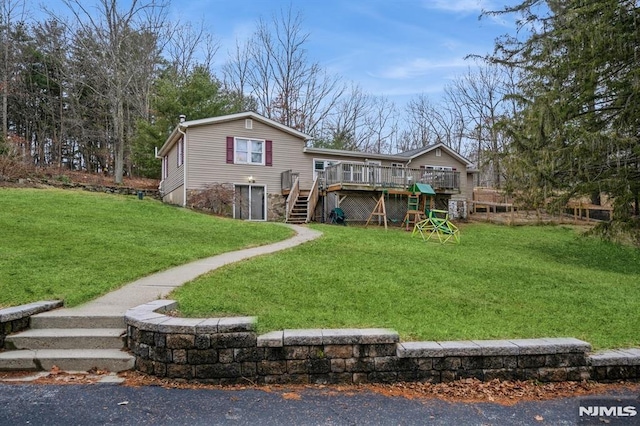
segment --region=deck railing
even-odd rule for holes
[[[319,190],[318,177],[316,177],[313,183],[312,188],[307,198],[307,217],[306,222],[309,223],[314,218],[315,211],[319,197]]]
[[[386,188],[406,189],[415,183],[427,183],[437,190],[460,190],[460,172],[446,170],[416,169],[363,164],[359,163],[342,162],[327,167],[324,172],[325,187],[337,184]]]
[[[290,187],[290,191],[287,197],[285,204],[286,214],[285,219],[288,220],[294,207],[295,203],[298,198],[300,191],[299,183],[299,179],[296,174],[294,181]]]
[[[295,181],[299,176],[299,172],[294,172],[291,170],[287,170],[281,173],[281,190],[285,191],[286,190],[291,190]]]

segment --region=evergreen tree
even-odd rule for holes
[[[181,75],[172,67],[166,70],[156,83],[155,88],[155,94],[152,98],[151,105],[152,117],[148,120],[138,120],[136,132],[132,149],[132,155],[134,166],[134,173],[141,176],[160,178],[160,163],[154,156],[155,148],[162,145],[177,123],[180,115],[185,115],[188,120],[192,120],[217,116],[238,112],[243,104],[236,94],[228,92],[222,88],[220,83],[205,67],[197,66],[185,75]]]
[[[495,54],[489,58],[492,62],[521,70],[522,76],[515,96],[519,106],[513,119],[507,123],[513,138],[509,155],[510,188],[526,197],[535,206],[562,207],[570,197],[606,194],[614,203],[613,221],[605,230],[622,224],[626,230],[630,224],[638,229],[638,194],[640,190],[640,171],[638,159],[640,155],[640,28],[640,10],[635,0],[527,0],[496,13],[518,13],[522,16],[519,32],[528,34],[525,40],[505,36],[497,41]]]

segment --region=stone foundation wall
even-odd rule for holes
[[[159,300],[129,310],[126,315],[128,346],[136,356],[136,369],[154,376],[195,380],[220,384],[243,383],[370,383],[408,381],[447,382],[463,378],[518,380],[560,381],[640,379],[640,349],[617,350],[591,354],[591,344],[574,338],[564,338],[431,342],[400,342],[397,332],[381,329],[325,329],[276,331],[259,336],[254,332],[255,317],[188,319],[165,316],[162,312],[177,308],[174,301]]]
[[[30,322],[30,317],[35,314],[63,306],[63,301],[44,301],[42,302],[36,302],[24,305],[2,309],[0,309],[0,350],[4,349],[5,337],[10,334],[18,332],[29,328]]]
[[[284,221],[286,217],[286,198],[282,195],[269,193],[271,194],[267,194],[267,220],[279,222],[280,221]]]
[[[233,205],[229,204],[224,205],[213,197],[207,198],[202,196],[207,190],[195,190],[191,189],[187,191],[187,206],[210,213],[229,217],[233,217]],[[267,196],[267,208],[266,212],[268,221],[281,222],[285,220],[286,203],[286,199],[283,195],[270,193]],[[234,188],[231,184],[231,190]]]

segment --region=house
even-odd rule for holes
[[[341,206],[351,221],[367,220],[379,197],[384,194],[388,199],[389,218],[403,218],[408,190],[415,182],[429,183],[436,192],[435,202],[439,208],[450,208],[451,203],[464,205],[472,198],[474,166],[462,156],[442,143],[394,155],[368,153],[309,147],[310,136],[252,112],[245,112],[224,116],[188,121],[183,118],[157,153],[162,160],[162,176],[160,191],[164,202],[185,206],[192,205],[192,200],[213,185],[223,185],[235,194],[228,214],[236,218],[251,220],[285,220],[291,222],[308,222],[312,220],[323,220],[332,208]]]

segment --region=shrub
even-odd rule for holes
[[[228,183],[214,183],[209,185],[203,190],[197,192],[190,196],[189,201],[189,206],[195,209],[213,213],[213,214],[225,216],[232,216],[232,212],[234,200],[234,189],[232,184]]]

